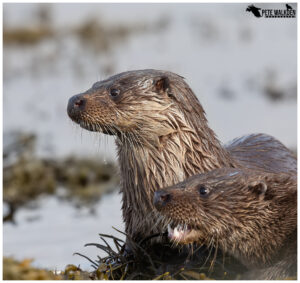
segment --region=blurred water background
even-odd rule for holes
[[[67,116],[66,107],[68,98],[89,88],[94,82],[123,71],[149,68],[169,70],[184,76],[198,97],[206,111],[209,124],[223,143],[244,134],[263,132],[276,137],[291,149],[296,150],[297,142],[296,118],[297,88],[297,30],[296,19],[272,19],[256,18],[246,11],[247,4],[51,4],[7,4],[3,6],[4,25],[3,88],[3,111],[4,149],[9,147],[16,136],[35,136],[34,159],[62,159],[72,156],[78,158],[95,158],[105,165],[117,162],[113,138],[83,130],[71,122]],[[42,194],[18,208],[12,221],[4,221],[4,255],[20,259],[33,257],[35,266],[61,270],[70,262],[89,270],[90,262],[72,253],[81,252],[95,259],[97,255],[102,256],[96,248],[82,246],[89,242],[98,242],[98,233],[117,234],[112,228],[124,229],[121,214],[121,197],[118,193],[118,188],[116,186],[92,205],[79,205],[70,200],[62,199],[63,189],[57,189],[54,194]],[[282,4],[260,4],[261,7],[280,8]],[[6,160],[7,166],[12,166],[16,160]],[[23,195],[22,185],[15,194]],[[8,213],[9,208],[5,202],[4,215]]]

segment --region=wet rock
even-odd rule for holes
[[[16,162],[18,159],[32,156],[35,149],[36,140],[36,136],[34,134],[30,133],[23,133],[15,131],[11,131],[13,132],[5,132],[3,136],[3,155],[4,167],[6,167]]]
[[[284,83],[279,81],[278,75],[275,70],[267,70],[265,76],[265,81],[263,87],[263,92],[266,97],[271,101],[273,102],[277,102],[285,100],[296,100],[297,98],[297,83]]]

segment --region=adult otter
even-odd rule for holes
[[[156,189],[172,185],[184,180],[188,177],[199,173],[222,167],[238,167],[242,165],[255,168],[259,167],[271,171],[296,171],[296,160],[286,148],[278,141],[271,137],[264,135],[252,135],[236,140],[233,144],[223,148],[213,132],[208,126],[204,111],[196,96],[181,76],[170,72],[154,70],[142,70],[125,72],[96,83],[86,92],[71,97],[68,104],[68,116],[82,127],[91,131],[96,131],[111,135],[115,135],[121,174],[121,189],[123,200],[122,208],[126,231],[130,235],[135,239],[147,236],[153,233],[162,232],[163,223],[161,223],[152,203],[153,194]]]
[[[242,262],[250,271],[244,275],[244,279],[283,279],[287,277],[296,275],[297,265],[297,184],[296,175],[280,173],[261,173],[246,169],[222,168],[206,173],[194,176],[179,184],[155,192],[154,201],[155,206],[170,224],[168,230],[169,238],[177,243],[185,244],[195,242],[212,246],[230,254]]]

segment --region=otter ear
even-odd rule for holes
[[[261,181],[255,181],[251,183],[250,183],[248,187],[252,192],[258,196],[259,200],[263,200],[265,196],[265,194],[267,190],[267,186],[265,182]]]
[[[170,83],[169,78],[167,76],[163,76],[159,78],[154,80],[154,84],[155,88],[158,93],[165,92],[166,92],[166,91],[169,87]]]

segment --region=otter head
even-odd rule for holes
[[[91,131],[98,131],[103,133],[120,137],[132,137],[131,140],[140,141],[156,141],[161,137],[165,136],[177,131],[181,127],[180,122],[184,117],[184,111],[191,111],[191,107],[200,107],[196,113],[203,112],[202,108],[195,96],[181,77],[170,72],[151,70],[139,70],[126,72],[113,76],[108,79],[95,83],[92,88],[83,93],[74,96],[70,98],[67,109],[70,118],[84,128]],[[188,93],[183,97],[182,92]]]
[[[207,173],[194,176],[183,182],[165,189],[156,191],[154,197],[154,204],[157,210],[166,218],[169,225],[168,230],[169,238],[176,243],[185,244],[194,242],[221,247],[224,251],[228,251],[240,258],[245,259],[244,255],[266,253],[261,257],[266,257],[275,251],[274,247],[278,248],[288,234],[295,229],[297,221],[296,216],[296,180],[285,174],[266,174],[231,168],[217,169]]]

